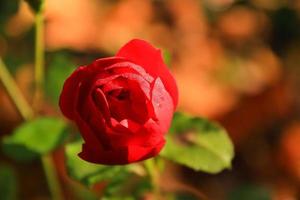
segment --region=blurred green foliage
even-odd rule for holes
[[[105,197],[101,198],[101,200],[135,200],[135,198],[133,197]]]
[[[173,195],[172,200],[199,200],[198,198],[190,194],[184,193],[177,193]]]
[[[229,195],[228,200],[272,200],[271,195],[269,190],[261,186],[257,185],[254,185],[248,184],[246,185],[242,185],[234,189]]]
[[[38,156],[46,154],[54,150],[59,145],[63,142],[66,137],[67,133],[65,131],[66,125],[64,121],[60,118],[46,117],[43,117],[30,121],[24,123],[16,129],[11,135],[4,137],[3,142],[3,152],[10,157],[16,160],[23,161],[30,160]]]
[[[272,24],[273,24],[272,29],[271,45],[275,52],[279,54],[279,55],[283,55],[289,52],[289,48],[291,48],[291,46],[295,45],[296,41],[299,42],[300,40],[300,21],[298,13],[293,9],[288,7],[282,7],[274,12],[271,16]]]
[[[199,170],[210,173],[217,173],[226,168],[230,168],[234,154],[233,145],[226,131],[222,127],[217,124],[201,118],[193,117],[180,113],[176,113],[174,117],[170,131],[170,134],[167,139],[167,143],[161,154],[162,156],[177,163],[182,164],[195,170]]]
[[[35,12],[39,12],[44,1],[45,0],[25,0]]]
[[[19,7],[19,0],[1,0],[0,3],[0,33],[3,33],[3,28],[6,26],[4,26],[7,21],[7,19],[11,16],[16,13]]]
[[[17,178],[13,169],[9,166],[5,164],[1,163],[0,166],[0,199],[3,200],[17,200]]]
[[[21,65],[25,63],[25,59],[24,59],[19,56],[9,55],[9,54],[5,56],[3,60],[4,60],[4,62],[8,68],[8,70],[12,73],[10,74],[15,74],[17,70]]]
[[[171,68],[171,63],[172,57],[171,53],[167,50],[163,50],[162,54],[163,58],[164,61],[169,68]]]
[[[68,53],[64,52],[58,52],[50,56],[53,58],[50,60],[48,69],[47,70],[45,87],[46,91],[46,95],[50,97],[51,101],[56,105],[58,105],[59,96],[62,90],[64,82],[69,75],[74,71],[76,67],[75,63],[73,63],[71,57]]]

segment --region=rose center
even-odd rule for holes
[[[107,93],[107,95],[116,99],[120,101],[129,99],[130,95],[130,91],[125,89],[114,89],[116,90],[112,90]]]
[[[149,118],[148,113],[147,98],[141,87],[145,86],[139,84],[139,82],[126,79],[127,78],[119,77],[112,80],[103,85],[99,86],[98,90],[99,94],[101,93],[108,104],[108,108],[101,110],[106,110],[107,114],[109,112],[111,117],[120,122],[125,119],[133,121],[140,124],[144,124]],[[98,100],[96,99],[96,104],[103,104]]]

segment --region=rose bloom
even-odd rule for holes
[[[84,140],[82,151],[79,155],[84,160],[95,163],[111,165],[116,164],[125,164],[143,160],[157,155],[163,147],[165,143],[164,135],[167,133],[178,101],[178,92],[175,80],[164,63],[161,54],[161,52],[143,40],[134,39],[121,48],[117,54],[113,57],[99,59],[86,66],[82,66],[76,69],[65,82],[61,93],[59,105],[63,114],[68,118],[76,123]]]

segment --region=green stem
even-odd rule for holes
[[[0,78],[7,92],[17,108],[21,115],[25,120],[29,120],[33,118],[34,113],[33,111],[18,87],[13,78],[7,69],[2,59],[0,57]]]
[[[35,74],[35,87],[34,102],[35,106],[38,110],[39,104],[41,101],[43,94],[44,78],[45,70],[44,65],[45,67],[44,61],[45,57],[44,52],[45,52],[44,41],[44,18],[43,11],[44,3],[43,1],[40,10],[36,13],[35,20]]]
[[[155,200],[160,199],[160,195],[159,180],[159,171],[156,165],[155,159],[153,158],[151,159],[149,159],[144,162],[145,164],[146,169],[151,180],[151,185],[152,183],[154,198],[157,199]]]
[[[60,185],[59,181],[57,177],[55,166],[53,161],[52,158],[51,154],[47,154],[49,155],[43,155],[41,159],[42,161],[43,167],[46,177],[49,187],[50,191],[52,195],[52,199],[57,200],[61,200],[63,199],[62,192],[59,186]]]
[[[42,0],[40,10],[36,13],[35,20],[35,86],[34,103],[36,112],[39,111],[40,105],[43,99],[43,91],[45,76],[45,61],[44,63],[45,58],[44,35],[44,17],[43,13],[44,7],[44,0]],[[58,200],[63,199],[62,192],[60,186],[59,180],[57,175],[56,170],[51,154],[43,155],[41,159],[44,170],[47,180],[50,191],[53,199]]]

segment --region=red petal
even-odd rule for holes
[[[145,41],[137,39],[133,39],[122,47],[116,55],[122,57],[126,58],[135,63],[145,68],[146,72],[147,72],[154,78],[160,77],[165,86],[166,90],[170,93],[174,104],[174,109],[176,108],[178,101],[178,91],[175,80],[166,66],[163,61],[160,50],[155,49],[154,47]]]
[[[157,78],[154,83],[154,85],[152,91],[152,103],[156,117],[158,121],[157,123],[158,123],[161,128],[162,133],[166,133],[168,131],[170,124],[172,120],[174,107],[173,108],[172,100],[169,94],[166,90],[163,84],[160,79],[161,78]]]
[[[94,147],[87,144],[83,144],[82,147],[82,152],[78,154],[81,158],[89,162],[100,164],[111,165],[123,164],[127,164],[128,162],[128,157],[127,159],[128,152],[126,148],[119,149],[115,150],[100,150],[100,151],[94,148]]]
[[[106,148],[110,146],[109,138],[106,136],[105,132],[107,124],[109,124],[110,120],[110,116],[105,116],[105,113],[100,110],[94,103],[94,101],[92,97],[92,95],[83,95],[79,97],[85,97],[83,98],[77,98],[76,101],[77,108],[75,112],[75,121],[79,128],[82,135],[87,143],[96,142],[95,139],[101,146],[101,148]],[[80,94],[83,92],[89,91],[88,90],[84,88],[89,85],[86,84],[82,84],[80,88],[81,93]],[[105,104],[103,104],[104,108]],[[82,101],[81,103],[79,102]]]
[[[161,142],[155,146],[150,148],[150,147],[133,146],[129,146],[128,149],[128,163],[130,163],[144,160],[155,156],[160,152],[163,147],[165,143],[165,141],[163,141]]]
[[[116,126],[122,126],[125,130],[121,131],[118,131],[117,128],[113,130],[111,129],[109,133],[107,134],[110,138],[111,143],[114,148],[119,148],[129,146],[134,146],[151,147],[155,146],[159,143],[163,141],[164,141],[164,136],[158,124],[151,119],[150,119],[142,126],[140,126],[137,130],[137,127],[130,127],[130,125],[126,131],[125,127],[126,126],[118,125]]]
[[[82,148],[82,152],[79,155],[81,158],[89,162],[100,164],[111,165],[121,165],[136,162],[147,159],[148,158],[156,156],[160,151],[164,145],[166,141],[162,141],[162,142],[153,147],[152,147],[130,146],[130,147],[111,150],[106,150],[96,151],[92,147],[87,145],[88,144],[83,144]]]
[[[75,103],[76,100],[79,87],[82,81],[84,81],[88,78],[88,79],[92,79],[99,71],[104,70],[105,67],[112,65],[118,62],[124,62],[124,59],[115,57],[108,57],[110,58],[99,59],[95,61],[90,65],[88,66],[83,66],[78,68],[67,78],[65,82],[60,96],[59,105],[62,112],[66,117],[70,119],[74,119]]]
[[[94,92],[93,97],[93,102],[102,114],[104,117],[106,121],[106,123],[110,123],[110,115],[109,106],[106,98],[104,94],[101,89],[97,88]]]
[[[78,126],[78,127],[83,138],[87,146],[92,146],[95,152],[96,151],[102,151],[103,147],[104,148],[100,141],[99,140],[96,135],[91,129],[87,123],[77,115],[75,118],[75,121]]]
[[[60,108],[63,114],[68,118],[72,120],[73,119],[74,119],[75,104],[78,93],[79,88],[81,81],[85,75],[84,70],[85,72],[85,67],[82,66],[82,67],[77,68],[66,80],[64,84],[63,89],[60,96],[59,103]]]
[[[145,69],[140,66],[133,63],[131,62],[125,61],[123,62],[117,63],[106,68],[104,69],[107,70],[114,70],[114,73],[112,74],[130,73],[139,73],[143,78],[149,82],[152,82],[154,80],[145,70]]]
[[[153,114],[152,110],[147,111],[149,106],[147,104],[150,100],[150,84],[139,75],[126,73],[120,75],[116,78],[115,76],[112,77],[116,79],[110,80],[110,77],[105,79],[101,79],[97,80],[94,87],[99,87],[95,89],[100,91],[99,86],[106,95],[107,100],[109,109],[111,116],[115,118],[116,120],[120,121],[124,119],[131,119],[139,123],[143,124],[149,118],[149,114]],[[108,93],[113,92],[117,93],[123,90],[129,91],[129,96],[124,99],[119,99],[114,95]],[[104,103],[100,103],[100,105]]]

